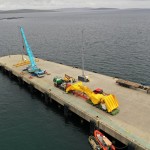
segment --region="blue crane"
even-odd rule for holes
[[[32,74],[36,75],[38,77],[42,77],[45,73],[46,72],[37,67],[36,62],[35,64],[35,59],[31,49],[26,38],[24,31],[22,27],[20,27],[20,31],[23,39],[24,44],[25,44],[25,48],[27,52],[28,56],[30,60],[30,64],[27,68],[27,71]],[[23,46],[24,49],[24,45]]]

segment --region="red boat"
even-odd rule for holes
[[[103,150],[115,150],[115,148],[113,144],[112,146],[112,142],[99,131],[97,130],[94,131],[94,136],[102,149]]]

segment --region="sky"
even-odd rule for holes
[[[150,8],[150,0],[0,0],[0,10],[4,10],[21,9],[50,9],[67,8],[80,8],[84,7],[101,8],[123,8],[121,9],[128,8]]]

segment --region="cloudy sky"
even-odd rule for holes
[[[100,7],[123,8],[150,8],[150,0],[0,0],[0,10],[20,9],[48,9],[65,8],[70,8],[91,7],[98,8],[96,7]]]

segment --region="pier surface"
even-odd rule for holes
[[[55,76],[59,76],[64,77],[65,73],[77,79],[78,75],[81,75],[81,70],[77,68],[40,59],[37,63],[37,66],[42,69],[47,71],[49,74],[42,78],[33,77],[32,79],[30,74],[26,72],[22,74],[22,70],[26,68],[27,65],[16,67],[14,65],[21,61],[22,57],[21,55],[11,55],[9,56],[5,56],[0,58],[0,66],[9,71],[16,76],[22,78],[27,84],[31,84],[35,88],[43,93],[47,93],[52,99],[56,101],[63,106],[66,105],[70,108],[68,109],[73,112],[79,116],[90,122],[91,120],[95,122],[97,127],[120,141],[125,144],[133,143],[137,150],[150,150],[150,116],[149,118],[150,110],[150,94],[148,94],[144,91],[139,89],[131,89],[120,86],[116,84],[116,78],[111,77],[91,72],[85,70],[85,74],[89,76],[90,82],[82,83],[87,86],[93,90],[97,88],[102,88],[104,92],[114,94],[117,98],[119,102],[119,107],[120,111],[117,115],[113,116],[87,103],[81,98],[75,96],[71,94],[67,94],[63,91],[55,87],[54,88],[53,79]],[[29,57],[23,56],[27,59]]]

